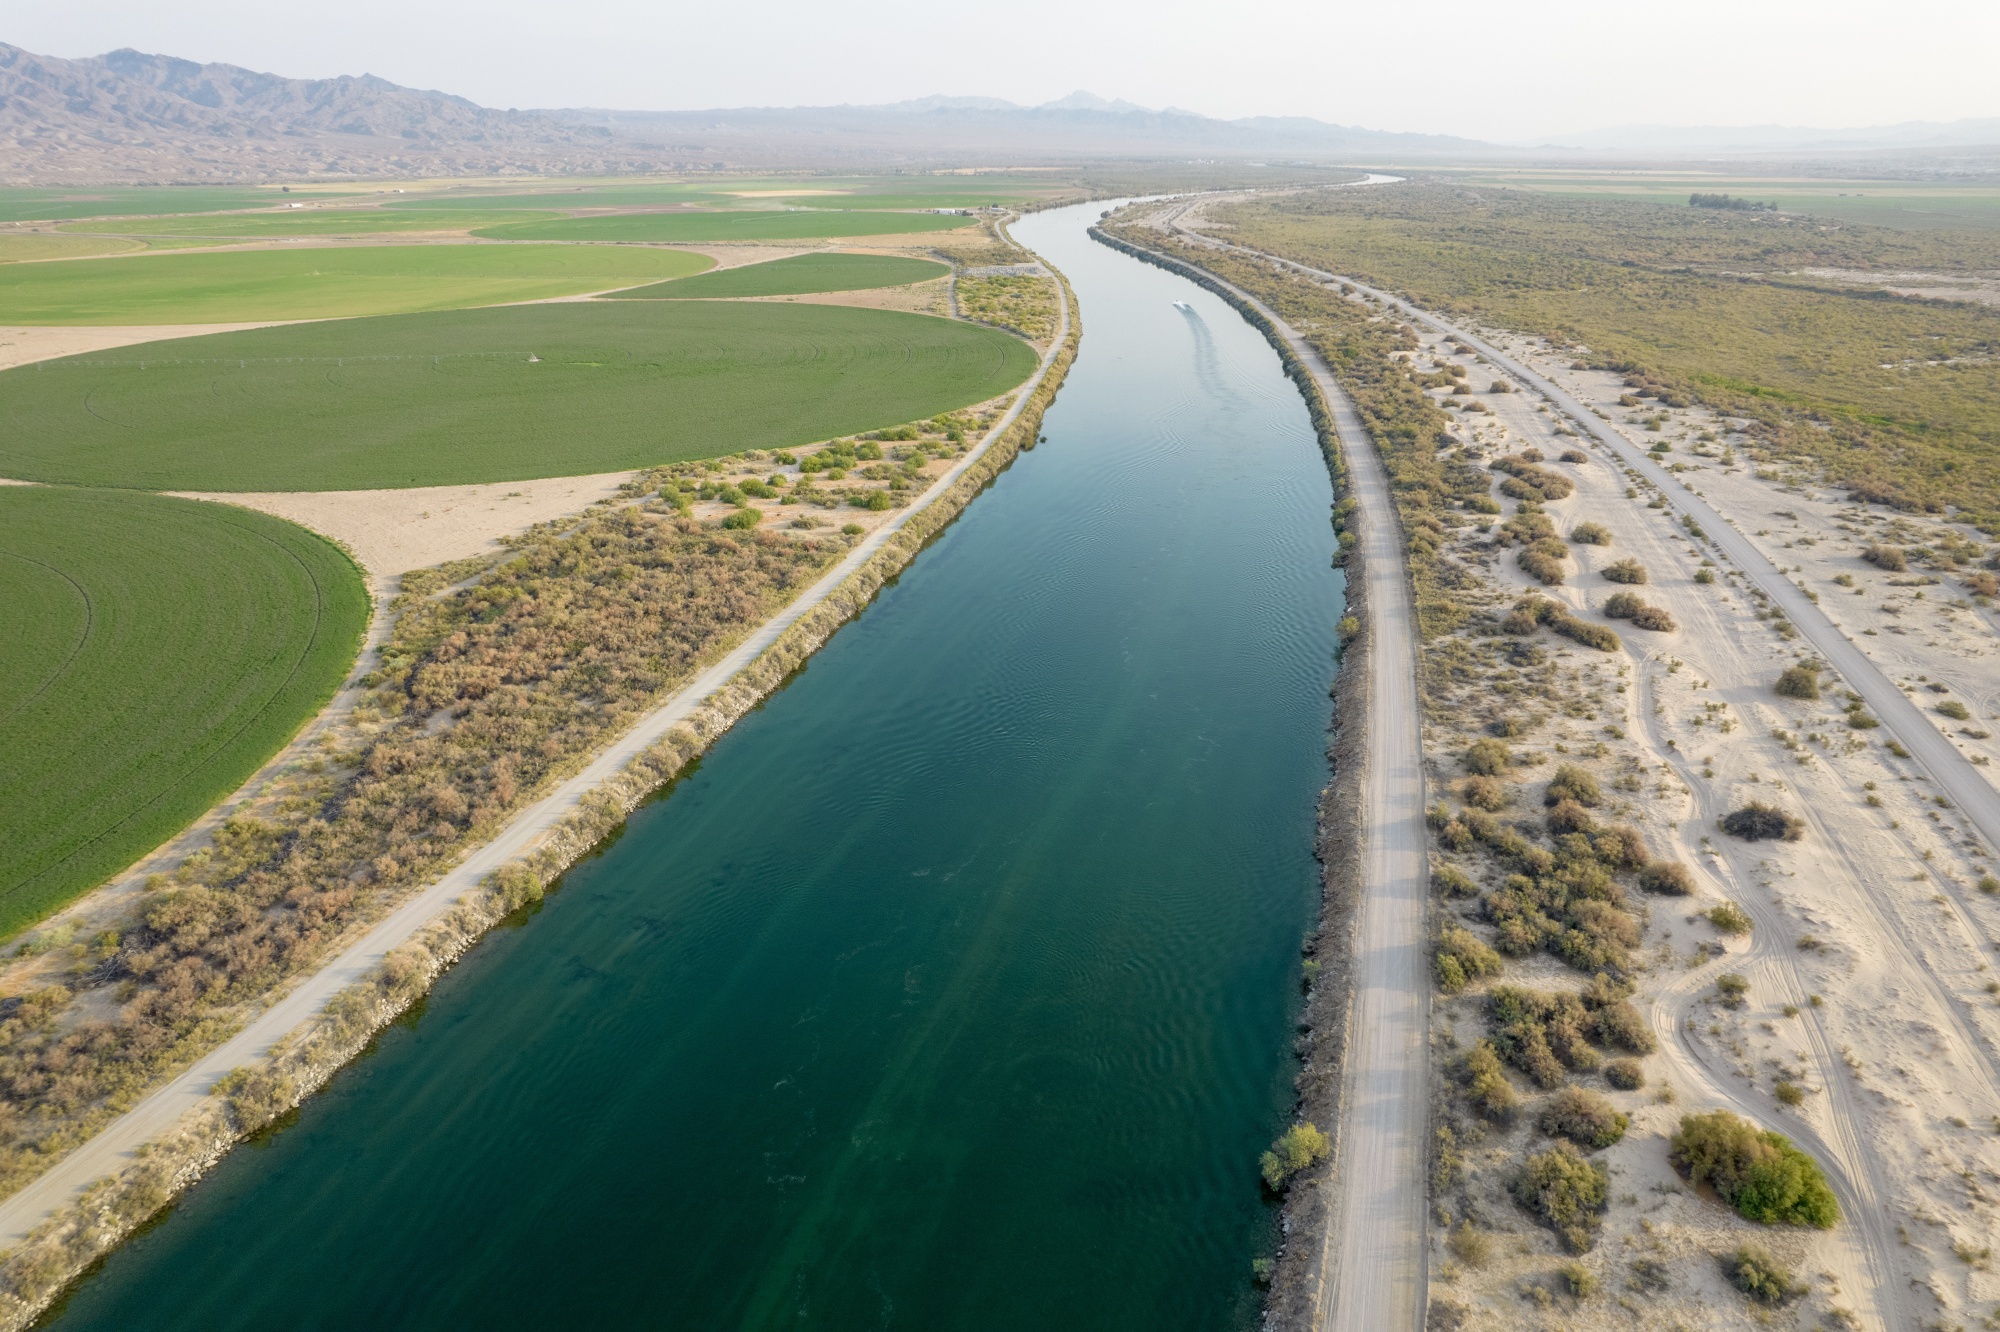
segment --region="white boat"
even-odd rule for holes
[[[1193,307],[1186,301],[1176,300],[1171,303],[1177,309],[1186,313],[1193,313]]]

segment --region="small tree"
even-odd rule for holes
[[[1475,775],[1492,776],[1504,772],[1511,763],[1512,759],[1510,748],[1498,739],[1483,737],[1469,745],[1463,760],[1467,771]]]
[[[1265,1183],[1274,1190],[1280,1189],[1294,1176],[1330,1155],[1331,1144],[1326,1134],[1309,1122],[1292,1125],[1260,1159],[1260,1169]]]
[[[1513,1192],[1518,1203],[1554,1229],[1574,1253],[1587,1252],[1594,1244],[1597,1228],[1608,1201],[1609,1177],[1603,1169],[1588,1161],[1573,1144],[1560,1140],[1549,1150],[1529,1157],[1514,1181]]]
[[[1681,1174],[1697,1184],[1710,1183],[1720,1197],[1748,1220],[1766,1224],[1783,1223],[1830,1229],[1840,1219],[1839,1205],[1818,1165],[1781,1134],[1763,1131],[1726,1109],[1683,1117],[1670,1143],[1670,1161]]]
[[[1805,823],[1797,817],[1767,804],[1754,801],[1722,817],[1720,827],[1726,833],[1749,841],[1764,840],[1799,841],[1803,834]]]

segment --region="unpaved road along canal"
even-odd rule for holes
[[[1274,1245],[1274,1212],[1260,1199],[1255,1160],[1287,1116],[1301,939],[1317,908],[1312,839],[1341,603],[1326,476],[1303,404],[1264,341],[1214,296],[1087,240],[1101,205],[1033,215],[1014,230],[1075,282],[1087,335],[1038,448],[1022,457],[863,615],[529,915],[485,940],[411,1016],[282,1127],[228,1159],[170,1213],[93,1272],[50,1321],[61,1329],[655,1328],[1249,1328],[1257,1316],[1251,1261]]]

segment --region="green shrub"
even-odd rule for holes
[[[1587,770],[1572,764],[1561,764],[1549,783],[1544,794],[1544,806],[1554,806],[1567,799],[1587,808],[1595,808],[1603,802],[1601,788],[1595,776]]]
[[[1712,925],[1722,933],[1730,935],[1739,935],[1749,933],[1752,928],[1752,921],[1741,908],[1732,903],[1723,903],[1709,910],[1706,915]]]
[[[1801,819],[1767,804],[1754,801],[1722,817],[1720,823],[1721,831],[1745,840],[1772,840],[1799,841],[1803,835],[1805,825]]]
[[[1594,825],[1589,812],[1575,800],[1566,798],[1561,800],[1547,812],[1546,819],[1547,827],[1552,834],[1561,835],[1591,831]]]
[[[1818,1165],[1781,1134],[1761,1130],[1727,1110],[1684,1116],[1670,1143],[1670,1161],[1683,1176],[1698,1184],[1709,1184],[1746,1219],[1765,1224],[1784,1223],[1830,1229],[1840,1218],[1839,1206]]]
[[[1542,1106],[1537,1123],[1543,1133],[1567,1139],[1588,1150],[1597,1150],[1610,1146],[1622,1138],[1629,1123],[1629,1116],[1619,1111],[1600,1094],[1576,1087],[1568,1087],[1559,1091]]]
[[[1698,569],[1693,576],[1693,582],[1702,585],[1713,585],[1717,579],[1713,569],[1704,567]]]
[[[1935,705],[1934,710],[1939,714],[1958,721],[1965,721],[1970,719],[1970,713],[1965,704],[1957,700],[1946,700]]]
[[[1478,895],[1478,885],[1460,869],[1448,864],[1435,869],[1432,876],[1432,887],[1447,898],[1464,899]]]
[[[1587,1266],[1571,1260],[1558,1268],[1558,1276],[1565,1291],[1573,1298],[1579,1300],[1587,1299],[1596,1293],[1599,1283],[1595,1274]]]
[[[1575,543],[1609,547],[1612,543],[1612,532],[1606,527],[1596,522],[1586,522],[1577,525],[1570,534],[1570,540]]]
[[[722,519],[721,526],[726,529],[737,530],[748,530],[762,521],[763,515],[761,511],[754,508],[743,508],[729,514]]]
[[[1501,1061],[1490,1042],[1482,1040],[1458,1062],[1457,1076],[1475,1113],[1492,1122],[1503,1126],[1511,1124],[1518,1108],[1519,1098],[1506,1077]]]
[[[1487,994],[1487,1009],[1495,1051],[1545,1089],[1566,1084],[1566,1070],[1593,1070],[1600,1062],[1585,1036],[1590,1016],[1577,994],[1545,993],[1512,986],[1497,986]]]
[[[1646,603],[1636,593],[1621,592],[1610,595],[1603,605],[1602,612],[1607,618],[1618,619],[1630,619],[1645,607]]]
[[[1654,861],[1645,866],[1640,872],[1638,878],[1641,888],[1648,892],[1667,895],[1685,896],[1694,893],[1694,883],[1691,873],[1685,865],[1680,862]]]
[[[1618,650],[1622,643],[1616,633],[1606,627],[1582,620],[1572,615],[1564,614],[1549,625],[1553,631],[1585,646],[1608,652]]]
[[[1781,696],[1803,700],[1818,700],[1821,696],[1821,691],[1818,667],[1807,664],[1799,664],[1788,668],[1782,672],[1774,686],[1775,692]]]
[[[1629,825],[1616,825],[1599,833],[1593,840],[1593,848],[1600,859],[1616,868],[1628,870],[1641,869],[1650,863],[1650,853],[1640,832]]]
[[[1629,558],[1609,564],[1602,572],[1603,577],[1612,582],[1634,585],[1645,584],[1650,580],[1647,571],[1638,561]]]
[[[1476,1268],[1482,1267],[1490,1260],[1494,1246],[1492,1236],[1486,1232],[1475,1229],[1468,1220],[1452,1230],[1447,1240],[1447,1249],[1454,1258],[1468,1266]]]
[[[1490,776],[1474,776],[1466,779],[1461,788],[1461,798],[1467,805],[1490,812],[1505,808],[1510,802],[1510,792],[1506,784]]]
[[[1749,989],[1749,983],[1745,977],[1738,973],[1724,973],[1716,978],[1716,988],[1726,1006],[1733,1008],[1741,1007],[1744,1003]]]
[[[1607,1083],[1616,1089],[1628,1091],[1642,1088],[1646,1084],[1643,1066],[1636,1059],[1622,1058],[1609,1061],[1603,1070]]]
[[[1788,1107],[1796,1107],[1803,1102],[1805,1093],[1802,1087],[1788,1079],[1781,1079],[1774,1085],[1773,1095],[1780,1103]]]
[[[1905,552],[1899,548],[1877,544],[1871,544],[1862,552],[1862,558],[1877,567],[1889,572],[1903,572],[1907,570],[1908,564]]]
[[[1594,1244],[1597,1228],[1608,1201],[1609,1175],[1589,1161],[1568,1141],[1558,1141],[1551,1149],[1529,1156],[1514,1180],[1513,1191],[1517,1203],[1555,1230],[1572,1252],[1587,1252]]]
[[[1634,627],[1654,632],[1671,632],[1677,629],[1677,624],[1666,610],[1660,607],[1651,605],[1643,605],[1632,614],[1631,621]]]
[[[1733,1286],[1755,1301],[1774,1306],[1786,1304],[1806,1293],[1807,1287],[1797,1281],[1792,1273],[1760,1246],[1746,1243],[1722,1259],[1723,1271]]]
[[[1562,561],[1566,556],[1566,551],[1559,542],[1539,541],[1518,552],[1516,562],[1523,571],[1545,585],[1553,586],[1562,584],[1566,578]]]
[[[1498,739],[1483,737],[1471,743],[1466,752],[1463,761],[1468,772],[1475,775],[1492,776],[1503,772],[1510,766],[1512,759],[1510,748]]]
[[[851,536],[863,534],[866,529],[859,524],[853,523],[843,524],[840,530],[842,534]]]
[[[1446,994],[1460,993],[1471,980],[1499,974],[1502,969],[1501,959],[1495,951],[1463,927],[1448,924],[1441,929],[1433,947],[1434,974],[1438,988]]]
[[[1272,1190],[1279,1190],[1294,1176],[1330,1155],[1331,1145],[1327,1135],[1309,1122],[1296,1124],[1286,1131],[1260,1159],[1260,1169],[1264,1181]]]

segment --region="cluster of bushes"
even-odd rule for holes
[[[64,1024],[50,1005],[20,1004],[0,1027],[0,1180],[18,1179],[157,1077],[212,1043],[238,1006],[315,965],[353,920],[453,863],[547,781],[560,777],[831,565],[846,545],[703,528],[656,499],[645,506],[599,509],[566,526],[544,525],[515,540],[511,556],[465,588],[443,591],[475,569],[412,576],[368,692],[325,762],[294,774],[290,796],[266,818],[235,817],[170,876],[151,880],[133,927],[77,985],[121,996],[99,1016]]]
[[[1512,1190],[1518,1203],[1553,1229],[1573,1253],[1587,1253],[1594,1245],[1609,1198],[1609,1173],[1585,1157],[1572,1143],[1561,1139],[1548,1150],[1529,1156],[1516,1176]]]
[[[1621,592],[1608,597],[1603,609],[1607,618],[1628,620],[1637,628],[1665,632],[1673,631],[1677,626],[1670,614],[1662,608],[1648,604],[1635,593]]]
[[[1909,567],[1906,552],[1900,548],[1878,544],[1870,544],[1862,553],[1862,559],[1888,572],[1904,572]]]
[[[1793,1224],[1829,1229],[1840,1219],[1839,1205],[1818,1164],[1779,1133],[1761,1130],[1730,1111],[1684,1116],[1670,1143],[1670,1160],[1679,1172],[1694,1183],[1713,1185],[1718,1195],[1748,1220],[1766,1224]]]
[[[1592,1044],[1644,1055],[1656,1048],[1653,1036],[1627,998],[1630,988],[1601,976],[1582,991],[1550,993],[1513,986],[1496,986],[1486,996],[1492,1047],[1501,1059],[1517,1068],[1544,1089],[1565,1086],[1568,1072],[1593,1072],[1603,1062]]]
[[[1796,1279],[1793,1273],[1759,1245],[1745,1243],[1722,1259],[1723,1272],[1735,1288],[1757,1302],[1774,1306],[1787,1304],[1806,1293],[1807,1287]]]
[[[1570,540],[1575,543],[1609,547],[1613,540],[1611,531],[1603,525],[1595,522],[1584,522],[1575,526],[1570,533]]]
[[[1533,633],[1537,627],[1544,627],[1581,645],[1608,652],[1618,650],[1622,644],[1615,631],[1576,616],[1554,600],[1538,595],[1532,595],[1516,605],[1500,625],[1504,633],[1527,635]]]
[[[1531,459],[1523,455],[1504,456],[1490,463],[1489,468],[1508,473],[1508,479],[1501,483],[1500,489],[1503,494],[1519,500],[1533,502],[1551,502],[1566,498],[1574,492],[1574,485],[1568,478],[1539,466],[1540,454]]]
[[[1629,1123],[1629,1116],[1619,1111],[1602,1095],[1582,1088],[1565,1086],[1544,1102],[1538,1117],[1538,1126],[1544,1134],[1567,1139],[1585,1150],[1598,1150],[1611,1146],[1622,1138]]]
[[[1260,1158],[1260,1171],[1265,1184],[1273,1190],[1281,1189],[1298,1173],[1330,1156],[1331,1144],[1327,1135],[1310,1122],[1293,1125]]]

